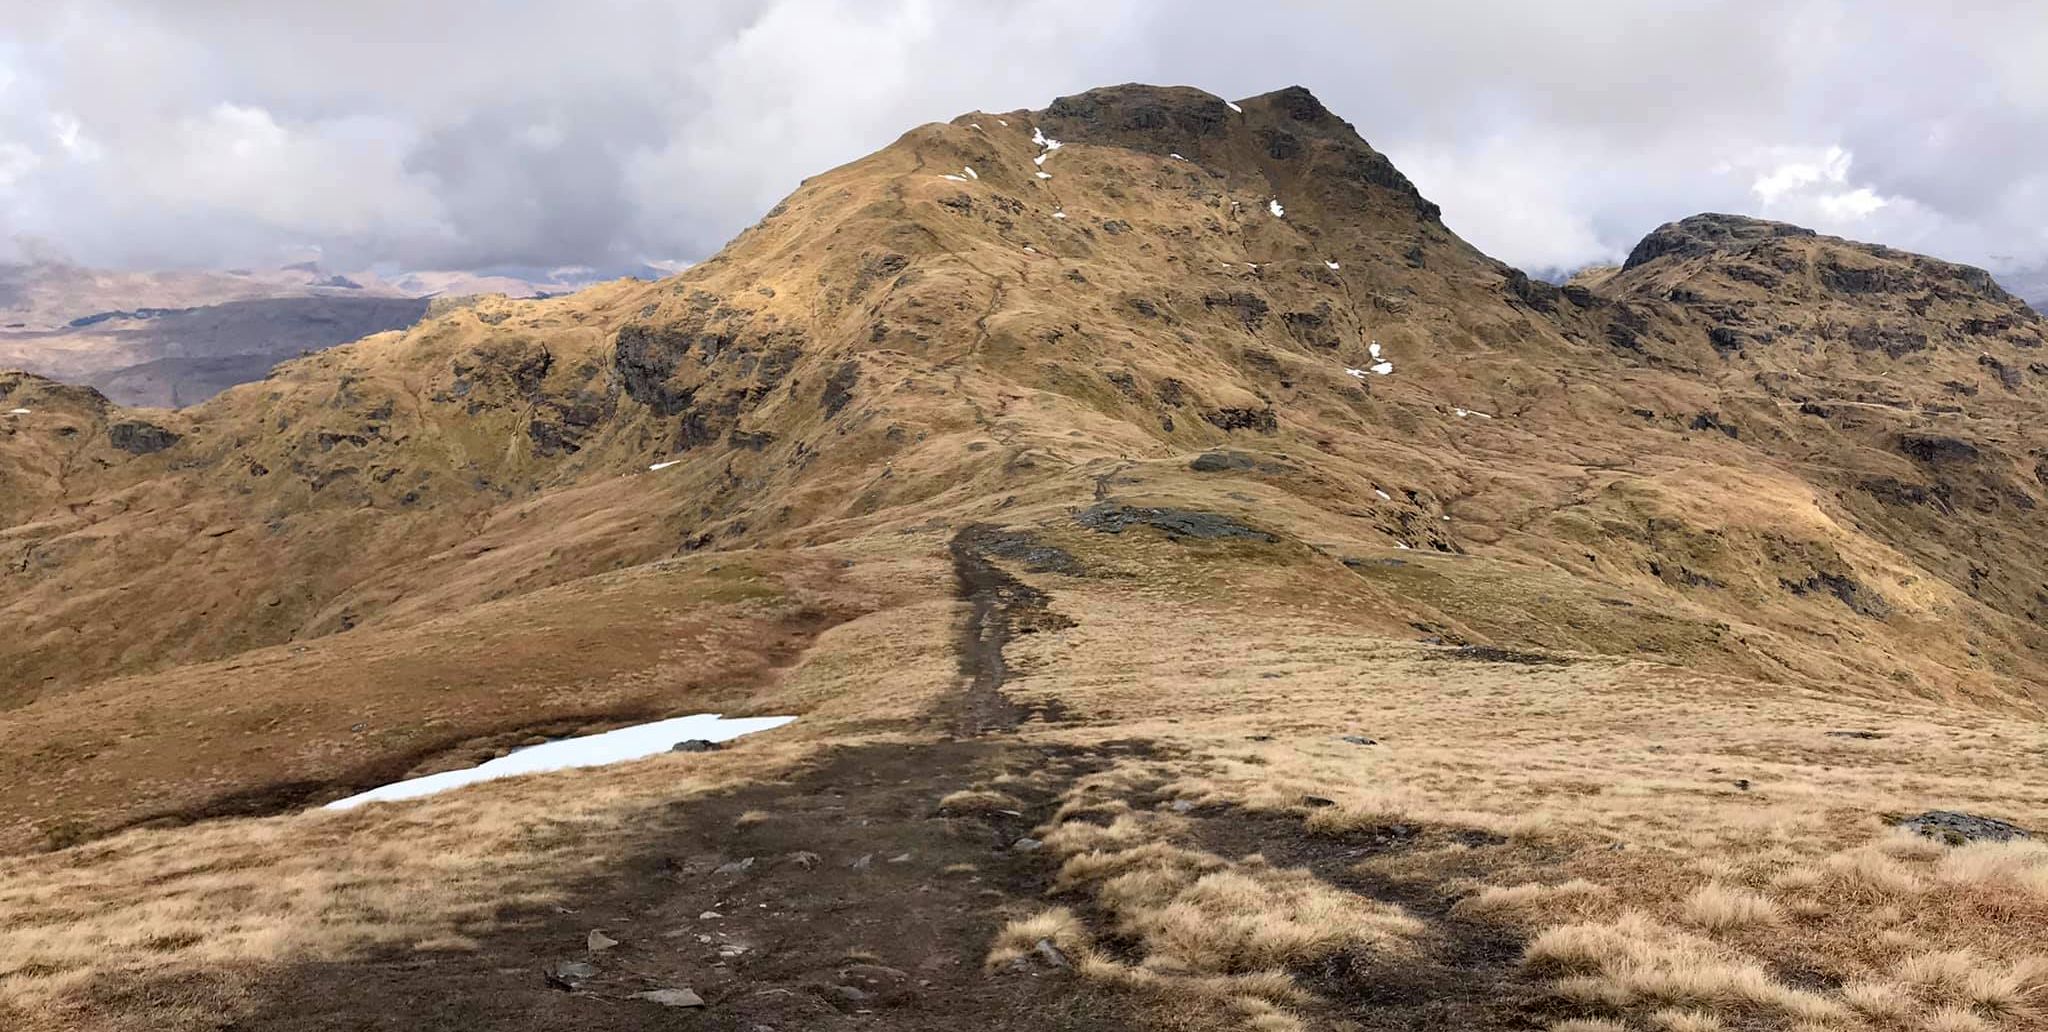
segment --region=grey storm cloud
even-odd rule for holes
[[[908,127],[970,110],[1039,107],[1061,94],[1125,80],[1191,84],[1231,97],[1305,84],[1411,175],[1456,230],[1490,253],[1539,273],[1617,259],[1655,224],[1706,209],[1746,212],[1988,266],[2020,279],[2048,264],[2048,11],[2037,0],[1701,2],[1442,0],[1430,3],[1225,3],[1202,0],[756,0],[399,3],[386,0],[0,0],[0,259],[31,251],[119,267],[254,265],[316,253],[337,267],[619,269],[703,258],[812,174],[884,146]]]

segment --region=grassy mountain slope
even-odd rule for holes
[[[1197,90],[1126,86],[917,128],[879,153],[815,177],[715,257],[661,283],[620,282],[541,302],[490,299],[299,361],[182,412],[133,412],[32,376],[1,377],[0,475],[0,727],[11,742],[0,845],[74,847],[12,864],[15,968],[0,978],[35,1021],[160,1020],[140,986],[189,974],[211,1013],[259,1014],[281,964],[358,962],[362,950],[464,940],[446,969],[503,993],[483,968],[538,946],[480,898],[579,900],[625,913],[666,905],[576,881],[708,834],[675,795],[891,764],[922,755],[933,811],[869,813],[874,829],[941,817],[948,836],[1040,834],[1041,854],[999,853],[994,900],[941,898],[990,912],[971,943],[945,939],[925,1005],[987,1005],[981,954],[1002,973],[1046,938],[1119,1022],[1163,1021],[1160,1000],[1215,999],[1218,1028],[1451,1020],[1485,1028],[1570,1019],[1856,1024],[1880,996],[1954,1007],[1928,958],[1988,940],[2018,958],[2039,901],[1982,904],[2041,861],[1884,839],[1882,813],[1947,804],[2039,823],[2041,632],[2040,318],[1976,270],[1734,216],[1697,216],[1656,230],[1622,268],[1555,289],[1461,242],[1396,168],[1298,87],[1230,104]],[[477,790],[411,809],[155,827],[287,807],[490,754],[530,736],[701,709],[805,714],[794,728],[724,754]],[[260,870],[304,842],[292,895],[225,874],[226,909],[166,904],[166,851],[197,849]],[[52,903],[79,878],[165,926],[120,933]],[[334,909],[334,888],[397,826],[421,844],[383,857],[366,896]],[[1971,997],[1975,1021],[2020,1014],[2030,975],[2013,968],[2014,989]],[[489,872],[439,886],[433,847],[483,828],[452,869]],[[1481,986],[1470,998],[1387,995],[1401,979]],[[748,1010],[738,989],[714,1020],[816,1020]],[[808,995],[801,966],[757,976]],[[1879,721],[1883,740],[1828,736]],[[998,1001],[1039,991],[999,976]]]

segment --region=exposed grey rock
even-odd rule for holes
[[[1888,737],[1884,733],[1866,730],[1833,730],[1825,732],[1826,736],[1842,738],[1864,740],[1876,740]]]
[[[1280,539],[1274,535],[1249,526],[1233,518],[1219,514],[1181,509],[1138,507],[1103,501],[1076,515],[1076,521],[1086,528],[1105,533],[1120,534],[1130,526],[1150,526],[1165,532],[1169,538],[1224,539],[1247,539],[1273,543]]]
[[[722,747],[717,743],[706,740],[697,739],[677,742],[670,751],[680,753],[700,753],[717,751]]]
[[[717,867],[714,873],[719,874],[736,874],[743,873],[751,869],[755,862],[755,857],[747,857],[740,860],[728,862]]]
[[[162,427],[140,420],[128,420],[108,426],[109,441],[118,449],[137,455],[150,454],[168,449],[181,439],[181,435]]]
[[[567,991],[578,988],[583,982],[595,977],[599,970],[593,965],[584,961],[566,960],[555,963],[544,970],[545,982],[550,986]]]
[[[587,934],[586,945],[591,952],[600,952],[619,945],[619,941],[608,936],[599,930],[592,930]]]
[[[1961,812],[1935,810],[1898,820],[1897,826],[1928,837],[1955,844],[1972,841],[2007,841],[2032,838],[2030,832],[2010,822]]]
[[[1373,746],[1379,744],[1376,740],[1366,736],[1360,735],[1344,735],[1339,740],[1349,744],[1364,746]]]
[[[1065,955],[1050,938],[1042,938],[1035,943],[1034,951],[1052,967],[1064,969],[1070,966],[1068,959]]]
[[[1189,468],[1197,472],[1215,472],[1253,469],[1257,461],[1250,455],[1242,452],[1227,450],[1206,452],[1191,461]]]
[[[705,1006],[705,1001],[694,990],[687,988],[666,988],[631,994],[631,999],[649,1001],[666,1007],[687,1008],[697,1008]]]
[[[1042,848],[1043,843],[1037,839],[1026,836],[1018,839],[1012,843],[1011,849],[1016,852],[1025,853],[1033,852]]]

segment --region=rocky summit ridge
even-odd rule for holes
[[[0,726],[31,748],[1,754],[0,847],[23,850],[93,841],[118,829],[287,810],[572,729],[713,707],[805,712],[798,728],[974,735],[1072,721],[1167,740],[1177,723],[1286,708],[1193,698],[1139,720],[1119,687],[1144,673],[1088,674],[1089,655],[1056,647],[1111,633],[1153,658],[1299,626],[1334,635],[1293,678],[1392,648],[1518,670],[1579,663],[1647,683],[1766,685],[1765,697],[1851,699],[2037,716],[2048,665],[2043,319],[1979,270],[1740,216],[1702,214],[1657,228],[1616,268],[1552,287],[1480,253],[1355,129],[1298,86],[1231,103],[1196,89],[1122,85],[1060,98],[1041,111],[975,112],[913,129],[877,153],[813,177],[712,258],[661,282],[622,281],[543,301],[486,298],[278,369],[180,412],[121,410],[92,391],[1,373],[0,588]],[[962,683],[966,694],[927,711],[909,680],[864,695],[823,670]],[[1189,668],[1232,677],[1217,656]]]

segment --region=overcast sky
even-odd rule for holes
[[[1191,2],[1187,0],[708,0],[551,2],[415,0],[0,0],[0,260],[43,255],[118,267],[274,265],[319,254],[331,268],[479,269],[590,266],[609,271],[705,257],[809,175],[882,147],[909,127],[975,109],[1035,108],[1091,86],[1133,81],[1196,85],[1232,98],[1301,83],[1407,171],[1455,230],[1492,254],[1536,272],[1616,259],[1657,223],[1705,210],[1746,212],[2015,272],[2048,266],[2048,8],[2041,0],[1787,0],[1780,2],[1446,0],[1388,3]]]

